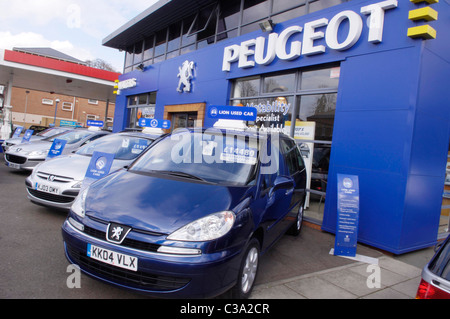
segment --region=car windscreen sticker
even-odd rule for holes
[[[256,164],[257,160],[257,150],[254,148],[237,147],[228,145],[225,145],[223,151],[220,155],[220,160],[231,163],[247,164],[252,165]]]
[[[148,145],[147,140],[138,140],[136,141],[135,141],[132,147],[131,152],[134,154],[139,154],[146,149]]]
[[[124,138],[122,142],[122,146],[120,147],[124,148],[128,148],[129,146],[129,140],[128,138]]]

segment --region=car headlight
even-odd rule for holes
[[[83,183],[83,181],[81,181],[77,183],[70,188],[81,188]]]
[[[76,197],[75,201],[72,206],[71,209],[75,214],[83,218],[85,217],[85,202],[89,189],[89,187],[85,189]]]
[[[41,151],[32,151],[27,154],[29,156],[38,156],[47,155],[49,150],[43,150]]]
[[[213,240],[221,237],[228,233],[233,226],[235,221],[235,214],[230,211],[222,211],[197,220],[179,229],[167,237],[168,240],[185,241],[190,241],[197,242]]]

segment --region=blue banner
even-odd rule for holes
[[[355,257],[356,255],[357,242],[359,218],[359,183],[358,176],[338,174],[338,194],[337,225],[335,241],[334,255],[342,256]]]
[[[81,188],[80,193],[87,187],[94,182],[99,179],[109,174],[112,164],[114,160],[115,154],[106,153],[100,152],[94,152],[91,159],[90,163],[85,175]]]
[[[59,139],[55,139],[48,153],[47,158],[48,159],[54,158],[55,157],[61,155],[64,149],[67,142],[66,140]]]
[[[112,163],[114,159],[114,154],[99,152],[94,152],[91,159],[89,166],[86,173],[85,178],[91,178],[96,180],[101,178],[105,176],[109,173]]]
[[[13,138],[15,138],[19,137],[22,132],[23,128],[23,127],[20,126],[16,128],[13,135]]]
[[[223,119],[234,120],[251,121],[255,121],[257,116],[257,109],[254,107],[229,106],[219,106],[213,105],[208,107],[208,111],[207,113],[209,118],[218,119],[216,120]]]
[[[30,139],[33,134],[34,130],[27,130],[24,135],[22,141],[22,143],[29,142]]]
[[[102,127],[104,126],[104,122],[103,121],[99,121],[89,120],[87,122],[87,126],[90,127]]]
[[[139,121],[139,126],[142,127],[158,128],[165,129],[170,129],[171,127],[171,121],[167,120],[160,120],[148,118],[140,118]]]

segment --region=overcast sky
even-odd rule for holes
[[[158,0],[0,0],[0,49],[11,49],[15,47],[50,47],[84,61],[99,58],[109,63],[119,72],[123,72],[124,53],[114,49],[102,46],[102,40],[113,32],[156,2]]]

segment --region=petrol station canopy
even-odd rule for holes
[[[66,95],[74,96],[82,98],[106,101],[115,101],[114,89],[115,81],[120,74],[87,66],[83,62],[70,57],[62,55],[60,52],[46,48],[46,50],[25,50],[20,49],[6,50],[0,50],[0,85],[5,86],[5,95],[9,87],[17,87],[27,89]],[[50,55],[51,52],[60,54]]]

